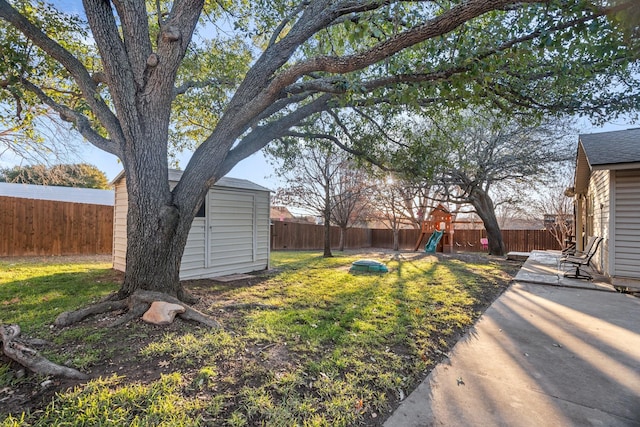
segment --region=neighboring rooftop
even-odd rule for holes
[[[640,162],[640,128],[636,128],[626,130],[578,135],[583,147],[589,163],[591,167],[598,166],[625,163],[633,163]]]
[[[31,199],[56,201],[76,203],[92,204],[114,206],[114,190],[108,190],[81,188],[25,184],[7,183],[0,183],[0,196]]]

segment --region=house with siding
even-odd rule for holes
[[[247,180],[223,177],[210,189],[200,210],[193,221],[181,262],[180,279],[201,279],[240,273],[245,273],[267,269],[269,265],[270,247],[270,190]],[[120,173],[113,181],[115,193],[113,254],[113,268],[125,272],[127,237],[126,230],[128,198],[124,173]],[[181,171],[169,170],[170,185],[175,186],[182,175]]]
[[[610,279],[614,285],[640,287],[640,128],[629,130],[579,135],[574,186],[571,192],[575,200],[577,240],[578,249],[582,248],[589,236],[596,235],[605,238],[593,260],[594,264],[599,271]]]

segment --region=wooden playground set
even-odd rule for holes
[[[419,237],[413,250],[417,251],[426,237],[425,252],[436,252],[451,253],[461,248],[455,248],[462,245],[454,241],[454,224],[452,214],[441,204],[432,210],[426,220],[422,222],[421,232]],[[486,237],[482,237],[479,243],[482,250],[488,250],[488,241]]]

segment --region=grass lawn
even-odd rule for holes
[[[49,344],[38,348],[48,359],[88,372],[92,379],[88,382],[44,378],[20,371],[20,366],[0,357],[0,420],[3,426],[26,425],[238,426],[269,425],[333,426],[380,425],[403,398],[409,394],[494,299],[506,288],[520,265],[482,255],[450,256],[403,253],[339,253],[326,260],[318,252],[273,252],[272,271],[260,273],[245,281],[222,284],[211,280],[189,281],[185,285],[201,299],[196,308],[217,318],[223,325],[223,330],[212,330],[179,320],[164,328],[137,321],[115,328],[105,327],[119,315],[115,313],[92,318],[68,328],[58,329],[49,326],[60,312],[81,307],[119,288],[120,277],[104,262],[37,263],[0,260],[0,324],[18,323],[26,336],[47,340]],[[349,274],[350,263],[363,257],[383,261],[390,273]]]

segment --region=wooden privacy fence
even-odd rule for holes
[[[271,250],[315,250],[322,249],[324,244],[324,226],[309,224],[278,221],[274,221],[271,228]],[[507,251],[522,251],[560,249],[559,245],[552,235],[546,230],[501,230]],[[351,228],[346,231],[345,249],[380,248],[393,249],[393,232],[388,229],[377,229]],[[454,251],[482,252],[481,238],[486,237],[486,230],[454,230]],[[414,229],[401,229],[399,233],[399,249],[404,250],[412,250],[420,234],[420,230]],[[332,227],[331,234],[331,245],[334,250],[338,248],[340,231],[338,227]],[[422,244],[426,243],[426,239]]]
[[[0,197],[0,256],[67,255],[111,254],[112,250],[113,226],[113,206],[6,197]]]
[[[549,231],[544,230],[501,230],[504,243],[508,252],[512,251],[527,252],[534,250],[560,250],[561,248],[557,241]],[[483,228],[482,230],[455,230],[453,239],[454,243],[454,250],[459,251],[482,251],[482,246],[480,243],[480,238],[487,237],[486,232]]]

